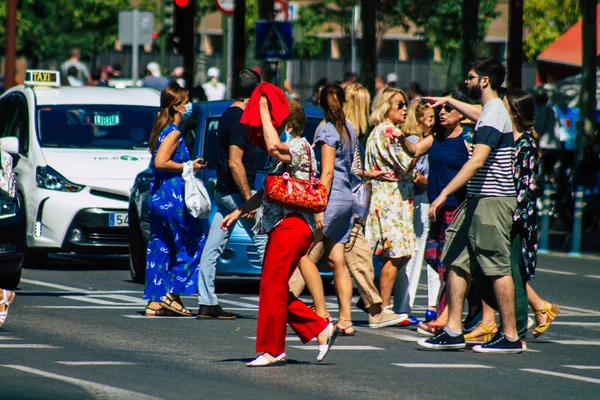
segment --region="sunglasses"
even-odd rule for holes
[[[402,101],[399,101],[397,106],[399,110],[400,110],[406,107],[407,105],[408,104]]]
[[[466,78],[467,80],[471,80],[478,77],[480,76],[469,73]]]
[[[438,107],[437,108],[437,109],[439,113],[442,109],[443,110],[447,113],[453,112],[454,108],[447,104],[446,105]]]

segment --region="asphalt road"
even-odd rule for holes
[[[0,399],[224,399],[452,399],[475,398],[506,399],[522,398],[537,399],[600,398],[600,258],[578,259],[555,256],[542,256],[534,287],[544,297],[561,305],[561,313],[547,333],[537,340],[531,336],[528,342],[529,352],[518,355],[476,354],[469,349],[456,352],[436,352],[422,349],[414,343],[419,337],[414,329],[397,327],[374,330],[368,328],[366,314],[356,310],[353,314],[358,331],[355,337],[340,337],[325,362],[316,365],[316,344],[303,345],[290,333],[287,345],[288,366],[275,368],[249,369],[244,363],[253,358],[257,309],[258,281],[254,279],[218,279],[218,289],[222,305],[244,317],[231,321],[201,320],[177,317],[143,318],[142,286],[130,281],[123,258],[55,259],[44,268],[25,271],[7,322],[0,330]],[[426,300],[425,285],[420,285],[417,302],[422,310]],[[184,298],[187,307],[196,311],[196,298]],[[328,295],[332,314],[336,316],[335,298]]]

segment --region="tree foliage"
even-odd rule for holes
[[[524,27],[529,31],[524,40],[524,51],[527,58],[532,61],[552,43],[578,21],[580,17],[580,0],[528,0],[524,2],[524,10],[523,15]]]

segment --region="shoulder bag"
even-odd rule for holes
[[[193,161],[188,161],[183,164],[182,178],[184,182],[184,188],[185,204],[188,211],[193,218],[206,219],[210,215],[211,209],[211,201],[208,193],[202,181],[196,177],[193,167]]]

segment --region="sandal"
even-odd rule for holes
[[[320,362],[324,360],[336,339],[341,332],[339,328],[335,326],[330,322],[325,329],[327,330],[327,342],[323,344],[318,344],[318,349],[317,362]]]
[[[556,304],[551,304],[548,307],[548,303],[544,300],[544,308],[541,310],[535,310],[535,316],[545,314],[546,316],[546,322],[538,324],[532,333],[535,338],[537,338],[546,332],[546,331],[557,316],[560,310],[559,306]]]
[[[2,289],[3,294],[3,298],[4,299],[0,300],[0,305],[4,304],[4,310],[0,312],[0,327],[4,324],[6,320],[7,320],[9,307],[14,300],[16,295],[13,291],[10,291]],[[8,296],[10,292],[11,296]]]
[[[287,354],[283,353],[276,357],[269,359],[264,356],[265,352],[250,362],[246,363],[246,367],[270,367],[286,365],[287,361],[286,355]]]
[[[478,326],[473,331],[469,333],[464,335],[464,339],[467,344],[482,344],[490,341],[496,335],[498,331],[498,327],[495,323],[490,326],[487,326],[480,322]],[[480,327],[485,331],[485,333],[479,334],[474,334],[472,333]]]
[[[161,308],[157,309],[151,308],[147,306],[144,311],[144,315],[147,317],[169,316],[171,316],[178,315],[167,309],[161,307]]]
[[[185,308],[181,303],[176,300],[172,298],[168,294],[161,297],[161,301],[160,303],[162,307],[177,314],[185,316],[192,316],[191,311]]]
[[[348,320],[344,320],[340,319],[336,323],[335,327],[340,331],[341,336],[355,336],[355,330],[353,326],[352,321]],[[342,321],[346,322],[350,322],[350,325],[344,328],[341,327],[336,325]]]

